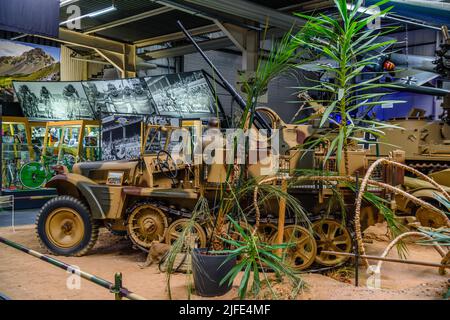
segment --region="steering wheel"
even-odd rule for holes
[[[159,168],[164,175],[172,180],[176,178],[178,174],[178,170],[175,162],[169,152],[168,152],[164,150],[160,150],[157,155],[156,161]],[[161,155],[165,155],[165,159],[163,160]],[[167,169],[167,171],[166,171],[162,169]]]

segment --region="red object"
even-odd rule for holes
[[[56,174],[60,175],[64,175],[65,173],[65,169],[63,165],[53,165],[55,166],[51,166],[51,169],[55,171]]]
[[[391,71],[395,70],[396,66],[394,63],[388,60],[386,60],[383,65],[384,70],[387,71]]]

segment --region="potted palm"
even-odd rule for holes
[[[204,248],[197,248],[193,250],[192,257],[192,267],[193,277],[196,294],[205,297],[211,297],[224,295],[231,290],[233,282],[226,283],[222,280],[235,268],[236,262],[236,257],[228,252],[208,252],[208,250]]]
[[[265,270],[269,269],[276,274],[277,277],[286,276],[296,290],[294,292],[303,287],[304,283],[285,262],[281,256],[273,253],[279,249],[285,250],[290,247],[290,244],[270,244],[263,241],[255,232],[248,228],[245,228],[231,217],[229,215],[228,219],[232,224],[239,236],[236,240],[229,237],[222,240],[229,245],[230,249],[214,252],[220,254],[227,254],[228,256],[223,264],[231,263],[232,267],[227,274],[223,275],[219,285],[231,287],[240,273],[242,274],[238,290],[238,295],[240,299],[244,299],[250,295],[253,297],[258,297],[264,284],[271,289],[271,280]],[[275,295],[273,290],[271,294]]]
[[[232,250],[219,250],[211,251],[210,248],[193,250],[193,256],[194,285],[198,294],[209,296],[223,294],[230,290],[234,280],[243,264],[236,265],[236,250],[252,252],[251,248],[255,248],[254,243],[240,242],[222,237],[227,231],[225,226],[230,215],[239,216],[240,201],[252,191],[250,185],[255,182],[248,179],[246,165],[241,165],[238,174],[232,175],[232,171],[236,168],[232,165],[228,165],[226,178],[218,195],[219,210],[213,230],[211,248],[216,249],[229,247],[233,245],[238,246]],[[244,79],[243,84],[244,90],[247,94],[246,107],[238,127],[247,130],[249,123],[253,123],[258,98],[266,89],[271,80],[293,67],[293,63],[298,54],[291,40],[289,32],[281,41],[274,43],[271,52],[265,61],[260,61],[254,76],[250,79]],[[254,272],[257,268],[251,261],[255,261],[253,256],[246,265],[247,272]],[[242,228],[235,228],[239,238],[250,240],[247,235],[242,233]],[[245,146],[245,157],[247,157],[249,148],[247,140]],[[233,147],[236,151],[237,143],[235,139]],[[236,226],[233,220],[229,220],[232,226]],[[242,287],[239,292],[247,292]],[[229,193],[234,194],[231,198]]]

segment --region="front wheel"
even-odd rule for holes
[[[48,201],[41,209],[36,219],[36,230],[40,245],[55,255],[72,256],[81,256],[87,253],[96,243],[98,236],[98,226],[92,218],[89,211],[81,201],[73,197],[67,196],[61,196]]]

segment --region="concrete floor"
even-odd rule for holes
[[[34,224],[37,215],[40,209],[27,209],[25,210],[15,210],[14,215],[14,226],[27,225]],[[0,227],[12,227],[12,213],[10,209],[1,209],[0,214]]]

